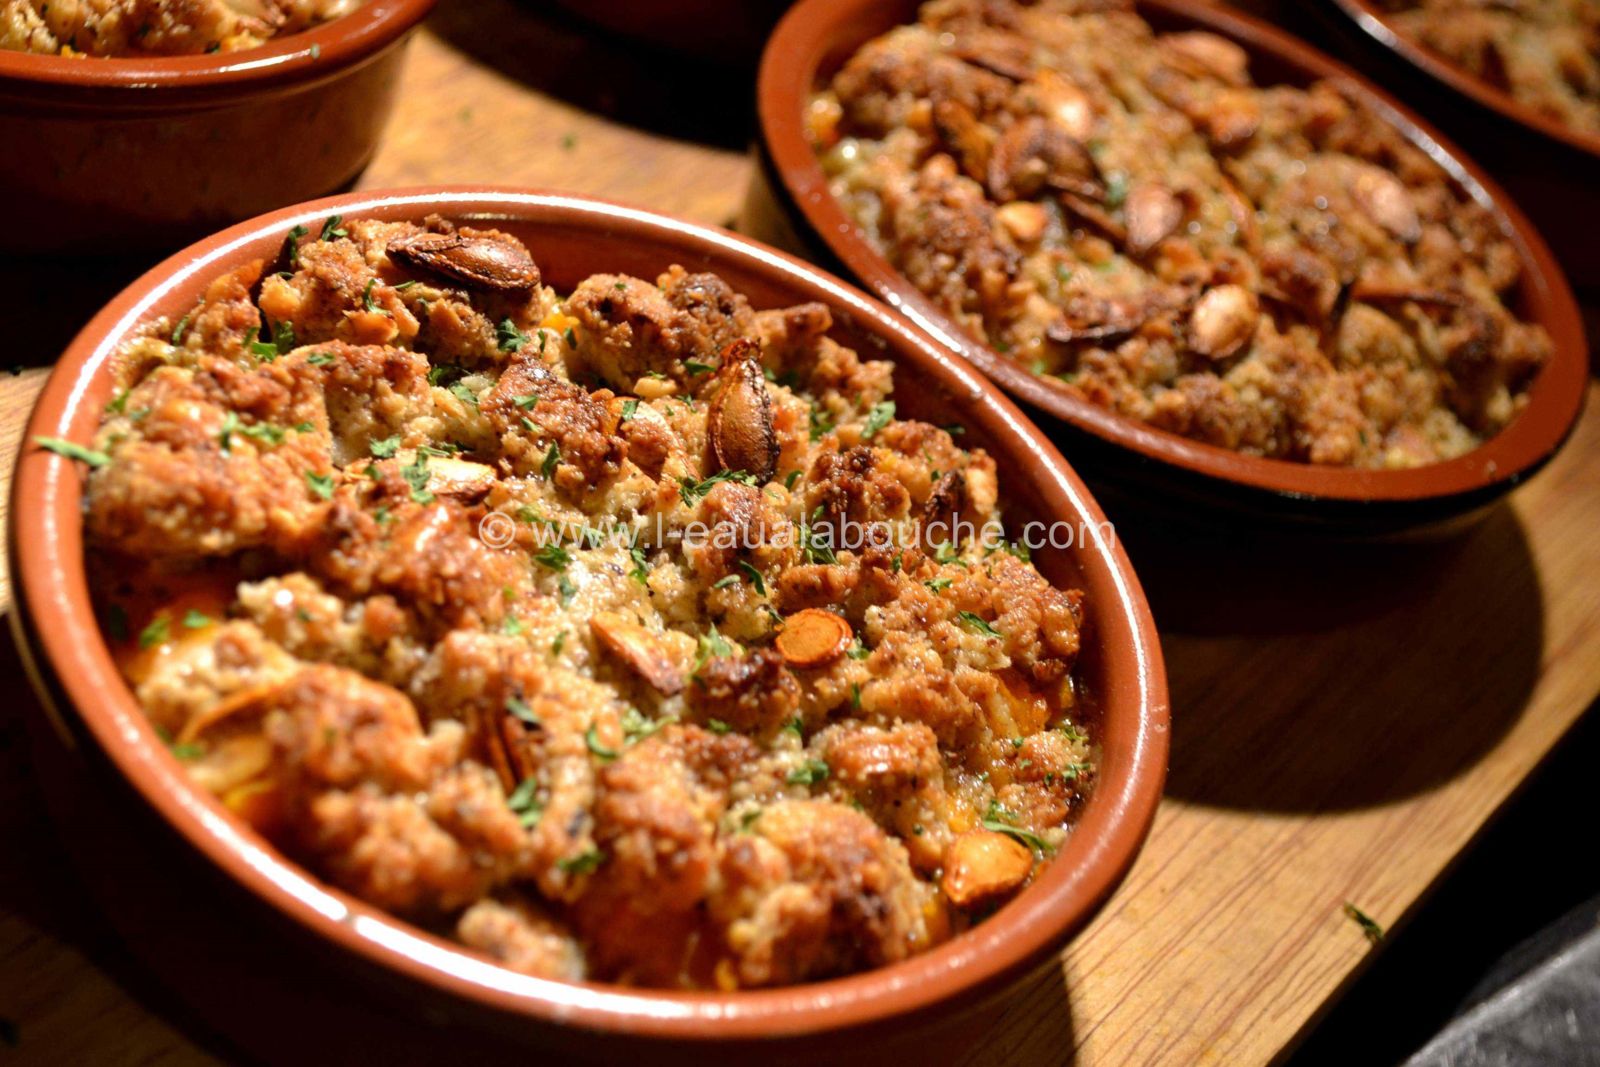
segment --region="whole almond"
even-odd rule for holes
[[[399,239],[389,244],[388,253],[391,258],[405,266],[434,273],[461,283],[470,288],[504,291],[529,290],[540,283],[540,274],[529,253],[513,240],[454,231],[445,233],[423,233]]]
[[[1129,194],[1125,206],[1125,214],[1128,250],[1135,256],[1144,256],[1177,230],[1184,217],[1185,209],[1178,197],[1164,185],[1154,182],[1138,184]]]
[[[960,907],[968,907],[990,901],[1010,893],[1022,885],[1033,871],[1033,856],[1026,847],[1006,835],[985,829],[977,829],[962,835],[954,840],[945,852],[941,885],[950,901]]]
[[[616,613],[600,611],[590,619],[590,631],[604,650],[621,661],[659,692],[670,696],[682,691],[687,681],[680,657],[662,636]]]
[[[730,343],[723,353],[723,366],[718,375],[718,390],[711,404],[707,419],[707,433],[715,460],[723,470],[744,472],[752,476],[758,485],[767,483],[775,473],[780,450],[774,428],[772,406],[764,375],[757,357],[758,347],[746,338]]]

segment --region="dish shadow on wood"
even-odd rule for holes
[[[1241,810],[1298,811],[1347,810],[1389,803],[1442,785],[1471,767],[1495,746],[1517,720],[1539,675],[1544,647],[1544,612],[1539,576],[1516,511],[1502,505],[1466,536],[1436,544],[1309,545],[1288,541],[1161,541],[1149,530],[1125,529],[1121,535],[1146,588],[1162,636],[1173,699],[1173,738],[1167,794],[1190,802]]]
[[[567,15],[508,0],[474,0],[470,3],[441,5],[426,25],[433,33],[474,59],[534,90],[610,120],[668,137],[741,150],[749,143],[756,125],[749,71],[725,68],[644,47],[606,34]]]
[[[146,1011],[158,1017],[208,1054],[230,1063],[300,1063],[313,1048],[318,1062],[383,1062],[390,1067],[470,1062],[476,1067],[527,1067],[531,1053],[439,1009],[407,1010],[404,1000],[384,1001],[382,988],[353,980],[330,954],[304,942],[304,934],[262,908],[153,820],[120,777],[103,768],[95,770],[57,750],[29,749],[24,717],[38,714],[32,695],[0,706],[0,772],[6,811],[0,814],[0,851],[27,859],[0,872],[0,909],[85,956]],[[1071,1061],[1075,1035],[1063,968],[1053,964],[1018,987],[991,1026],[953,1039],[948,1062],[967,1066]],[[65,992],[19,971],[0,978],[0,1006],[19,1027],[20,1047],[40,1055],[50,1033],[40,1033],[27,1002]],[[0,672],[23,675],[8,626],[0,634]],[[593,1063],[606,1062],[608,1044],[598,1035],[592,1045]],[[1005,1025],[1014,1014],[1048,1023],[1023,1029]],[[62,1012],[50,1020],[57,1025],[76,1020]]]

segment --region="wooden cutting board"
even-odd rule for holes
[[[1059,979],[1032,986],[990,1036],[951,1055],[973,1064],[1058,1064],[1073,1054],[1088,1064],[1213,1063],[1242,1067],[1279,1059],[1379,949],[1343,909],[1349,903],[1393,931],[1600,691],[1600,406],[1592,403],[1572,442],[1549,469],[1471,533],[1445,545],[1340,550],[1190,543],[1124,530],[1161,626],[1172,686],[1174,731],[1170,785],[1148,844],[1119,895],[1063,955]],[[727,224],[736,217],[751,167],[742,148],[750,126],[748,80],[624,50],[504,0],[448,6],[415,41],[391,133],[360,186],[480,181],[571,190],[622,199],[703,222]],[[97,924],[83,921],[81,899],[40,808],[21,725],[23,699],[0,707],[0,909],[0,1038],[17,1041],[6,1062],[186,1063],[267,1056],[286,1020],[264,1002],[256,1025],[221,1046],[182,988],[158,989]],[[147,263],[0,266],[10,297],[44,309],[11,336],[12,358],[29,367],[0,377],[0,470],[8,478],[23,419],[55,353],[106,297]],[[402,1026],[366,1043],[377,1058],[411,1039]],[[9,647],[0,658],[10,692],[26,691]]]

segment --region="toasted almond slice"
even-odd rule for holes
[[[480,463],[449,457],[430,457],[427,470],[429,474],[427,488],[438,496],[469,500],[480,498],[489,492],[496,480],[494,469]]]
[[[285,689],[289,682],[290,678],[280,678],[264,683],[248,686],[229,695],[191,717],[178,733],[175,740],[180,744],[194,743],[202,734],[224,721],[244,711],[256,708]]]
[[[1125,216],[1129,251],[1135,256],[1144,256],[1177,230],[1184,218],[1185,210],[1182,201],[1166,186],[1157,182],[1142,182],[1129,193],[1125,207]]]
[[[806,609],[786,618],[783,629],[776,638],[776,647],[788,666],[800,669],[812,669],[824,666],[841,656],[853,639],[853,631],[848,621],[833,612],[822,609]]]
[[[1191,314],[1189,331],[1191,347],[1200,354],[1215,359],[1225,359],[1235,354],[1254,337],[1260,317],[1258,304],[1254,295],[1242,286],[1229,284],[1216,287],[1205,293],[1196,304]]]
[[[1031,244],[1037,242],[1043,234],[1048,223],[1048,216],[1042,205],[1029,201],[1016,201],[1004,205],[996,209],[996,217],[1015,239],[1025,244]]]
[[[1366,214],[1402,243],[1415,244],[1421,237],[1421,222],[1410,192],[1404,184],[1392,174],[1375,166],[1368,166],[1359,173],[1352,187],[1355,198]]]
[[[616,613],[602,611],[591,618],[589,627],[603,649],[620,660],[663,695],[674,695],[682,691],[686,683],[685,672],[677,653],[662,636]]]
[[[932,549],[945,545],[953,545],[959,541],[959,521],[968,504],[968,488],[965,473],[959,470],[945,473],[935,485],[921,511],[919,523],[919,535],[925,547]]]
[[[711,404],[707,420],[707,432],[714,456],[721,469],[744,472],[754,477],[757,485],[765,484],[775,473],[780,450],[774,428],[772,406],[764,375],[757,358],[759,347],[749,339],[739,339],[724,349],[717,393]]]
[[[1028,849],[1008,836],[989,830],[977,829],[957,837],[946,850],[941,884],[947,898],[958,907],[969,907],[997,899],[1019,888],[1031,875],[1034,859]]]
[[[505,291],[528,290],[540,283],[540,273],[527,250],[512,240],[458,232],[418,234],[391,242],[387,250],[390,258],[404,265],[441,275],[472,288]]]

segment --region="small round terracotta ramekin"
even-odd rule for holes
[[[866,41],[915,18],[916,0],[800,0],[782,20],[764,52],[758,83],[762,162],[746,212],[747,225],[770,239],[820,246],[870,290],[1034,409],[1051,417],[1044,424],[1110,506],[1204,524],[1247,522],[1345,537],[1385,537],[1452,530],[1480,516],[1492,503],[1540,469],[1566,440],[1582,408],[1588,373],[1587,341],[1570,287],[1540,236],[1503,192],[1427,123],[1348,68],[1264,22],[1201,0],[1141,0],[1137,10],[1159,30],[1208,30],[1240,44],[1250,56],[1259,83],[1305,85],[1320,78],[1335,80],[1437,161],[1467,194],[1490,209],[1512,241],[1524,269],[1515,300],[1520,314],[1545,326],[1555,342],[1554,356],[1530,385],[1528,406],[1513,423],[1482,446],[1456,459],[1415,469],[1388,471],[1328,467],[1250,456],[1188,439],[1112,413],[1061,391],[964,332],[873,249],[835,198],[805,133],[804,112],[808,98]]]
[[[987,447],[998,461],[1010,528],[1032,521],[1062,524],[1055,539],[1071,548],[1036,550],[1034,559],[1050,580],[1086,591],[1086,631],[1080,668],[1102,749],[1099,779],[1067,844],[1034,884],[976,928],[912,960],[850,977],[767,991],[689,994],[549,981],[515,974],[330,888],[287,859],[192,782],[150,726],[115,667],[92,614],[83,561],[82,473],[74,462],[25,444],[14,475],[9,546],[15,593],[12,625],[45,707],[45,740],[109,762],[152,810],[207,860],[317,943],[371,973],[372,980],[418,1004],[565,1055],[620,1052],[686,1058],[758,1052],[770,1061],[832,1062],[884,1042],[937,1042],[954,1026],[971,1027],[1001,1008],[1005,992],[1059,964],[1055,954],[1119,884],[1148,831],[1163,784],[1168,746],[1168,700],[1161,650],[1144,596],[1113,528],[1057,450],[995,387],[886,307],[805,263],[734,234],[586,198],[470,187],[343,195],[275,212],[226,230],[175,255],[146,274],[100,312],[64,353],[38,401],[26,434],[89,442],[112,392],[108,360],[140,324],[185,312],[212,278],[250,259],[275,256],[285,233],[297,223],[314,229],[326,217],[485,219],[525,240],[548,283],[565,290],[595,271],[618,271],[651,278],[671,264],[717,272],[761,308],[821,300],[834,311],[837,340],[895,364],[901,415],[964,426],[963,445]]]
[[[1600,135],[1575,128],[1516,100],[1511,94],[1487,82],[1395,29],[1379,6],[1369,0],[1334,0],[1338,7],[1369,37],[1407,62],[1482,106],[1512,121],[1589,154],[1600,162]]]
[[[270,209],[336,191],[352,182],[371,159],[392,109],[407,36],[431,10],[436,0],[368,0],[347,16],[237,52],[153,58],[66,57],[0,50],[0,145],[0,199],[27,209],[13,212],[0,233],[0,250],[51,253],[179,247],[196,236]]]

